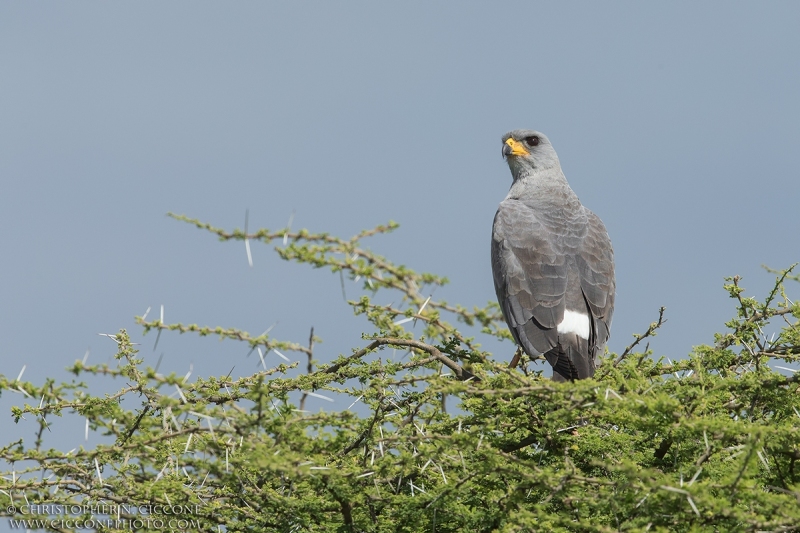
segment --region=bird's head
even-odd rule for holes
[[[503,143],[502,154],[507,161],[515,180],[524,175],[559,166],[558,157],[549,140],[544,134],[533,130],[514,130],[504,135],[502,139]]]

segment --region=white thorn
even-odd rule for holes
[[[690,505],[697,516],[700,516],[699,510],[698,509],[690,496],[687,496],[687,499]]]
[[[687,486],[691,486],[696,480],[699,476],[703,469],[701,466],[696,472],[689,482]]]
[[[249,267],[253,266],[252,258],[249,244],[248,233],[249,213],[249,209],[246,209],[245,221],[244,234],[245,238],[244,238]]]
[[[101,333],[97,334],[100,336],[104,336],[108,338],[109,338],[118,344],[119,344],[119,340],[118,342],[116,335],[107,334]]]
[[[188,402],[182,391],[178,385],[176,384],[175,383],[175,387],[177,391],[183,402],[183,403],[188,404]]]
[[[267,336],[271,331],[278,323],[278,321],[276,321],[265,330],[260,336]]]
[[[172,412],[171,408],[168,408],[169,414],[173,423],[178,431],[181,431],[182,428],[180,424]]]
[[[444,483],[447,484],[448,484],[447,478],[446,477],[441,466],[441,465],[436,464],[443,478]]]
[[[613,390],[609,388],[607,388],[606,395],[606,399],[608,399],[608,395],[610,394],[617,398],[617,399],[622,400],[622,397]]]
[[[764,465],[767,471],[769,471],[770,467],[765,457],[762,453],[761,451],[757,451],[757,454],[759,458]]]
[[[94,460],[96,468],[96,472],[98,477],[98,479],[101,485],[103,484],[103,480],[101,474],[98,461],[96,457]]]
[[[283,359],[288,362],[291,362],[289,358],[284,355],[279,351],[278,350],[273,348],[272,351],[274,351],[277,355]]]
[[[289,218],[287,225],[287,230],[284,234],[283,239],[283,245],[286,246],[288,241],[288,234],[291,229],[292,224],[294,216],[295,216],[295,211],[293,210]]]
[[[163,476],[164,472],[167,468],[169,464],[168,462],[167,462],[158,474],[155,480],[156,481],[157,481]]]
[[[422,312],[429,302],[431,300],[432,296],[429,296],[426,300],[422,305],[419,310],[417,314],[421,314]]]
[[[303,391],[303,393],[309,396],[310,396],[322,399],[330,402],[334,402],[335,401],[331,398],[326,396],[311,392]]]
[[[357,402],[363,398],[363,394],[362,394],[353,402],[348,407],[348,409],[352,408]]]

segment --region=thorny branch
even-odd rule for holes
[[[391,223],[346,239],[299,230],[227,232],[184,217],[176,217],[211,231],[224,240],[286,241],[277,251],[285,259],[347,273],[353,281],[364,280],[364,297],[349,304],[374,327],[365,345],[324,368],[313,368],[316,339],[312,328],[307,346],[234,329],[136,320],[146,330],[190,332],[244,342],[251,348],[306,354],[305,373],[296,361],[241,377],[195,378],[162,374],[144,365],[124,330],[116,336],[118,365],[88,365],[79,361],[69,370],[76,375],[123,380],[116,393],[93,396],[82,382],[33,384],[0,376],[0,391],[19,394],[32,404],[11,409],[18,423],[44,424],[54,414],[86,425],[86,438],[112,440],[101,444],[83,441],[69,452],[30,446],[22,438],[0,448],[6,470],[0,480],[0,510],[36,502],[70,505],[85,501],[200,506],[184,518],[203,521],[196,531],[223,524],[228,531],[339,529],[395,529],[412,515],[419,530],[434,531],[446,519],[453,530],[534,529],[547,522],[553,529],[603,531],[690,528],[789,530],[800,521],[795,485],[800,481],[795,435],[800,409],[796,374],[787,378],[767,368],[755,373],[724,348],[751,338],[774,315],[787,320],[779,338],[760,347],[755,356],[792,361],[798,351],[800,309],[784,295],[783,274],[764,303],[741,297],[738,277],[731,285],[743,314],[717,346],[702,347],[703,365],[692,359],[664,365],[642,355],[641,365],[618,364],[665,322],[664,313],[609,366],[615,372],[598,372],[594,380],[562,384],[510,371],[479,350],[476,341],[443,320],[445,312],[491,336],[508,337],[496,305],[470,311],[432,298],[430,289],[447,280],[398,266],[362,247],[358,240],[395,229]],[[346,403],[313,413],[304,411],[319,389]],[[385,347],[406,349],[413,355],[406,361],[386,361],[372,354]],[[369,300],[384,288],[399,294],[403,304],[377,305]],[[446,394],[459,404],[454,413],[445,412],[439,399]],[[667,442],[659,461],[652,452],[659,442]],[[779,293],[785,301],[772,305]]]
[[[666,308],[662,306],[659,310],[659,316],[657,321],[650,324],[647,330],[642,334],[634,334],[635,341],[628,345],[613,363],[614,367],[618,366],[642,340],[656,335],[655,333],[667,320],[664,319],[664,313]]]

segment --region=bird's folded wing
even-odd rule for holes
[[[567,285],[567,271],[566,258],[558,241],[559,235],[545,227],[537,218],[534,210],[518,201],[508,199],[502,202],[495,217],[492,244],[492,264],[495,287],[500,304],[512,330],[527,323],[532,318],[542,328],[554,328],[563,320]],[[548,348],[536,346],[538,352],[544,351]]]
[[[589,211],[588,224],[588,230],[580,246],[576,259],[580,274],[581,287],[593,315],[604,323],[605,329],[605,335],[599,335],[598,343],[604,343],[607,339],[613,313],[615,293],[614,259],[612,246],[606,229],[599,217]]]

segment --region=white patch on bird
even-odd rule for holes
[[[563,319],[557,326],[557,332],[563,334],[570,333],[574,333],[583,339],[588,340],[590,331],[590,326],[589,317],[583,313],[569,310],[565,310]]]

